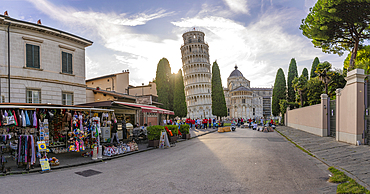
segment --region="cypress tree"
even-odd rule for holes
[[[171,110],[174,110],[174,100],[175,86],[176,74],[170,74],[169,81],[169,93],[167,94],[168,96],[169,104],[169,108],[167,109]]]
[[[158,98],[158,102],[164,104],[159,107],[169,110],[170,106],[169,94],[170,92],[170,82],[171,70],[170,65],[167,59],[166,58],[162,58],[157,65],[156,78],[156,86]]]
[[[296,61],[294,58],[292,58],[289,66],[288,77],[287,83],[288,89],[287,101],[290,102],[295,102],[295,93],[294,88],[292,84],[292,82],[294,79],[294,78],[298,77],[298,75]]]
[[[320,62],[318,57],[316,57],[313,62],[312,65],[311,69],[310,78],[311,79],[318,76],[317,75],[315,72],[317,67],[317,66]]]
[[[309,81],[308,72],[307,68],[304,68],[302,72],[302,74],[305,78],[306,76],[307,81],[308,79]]]
[[[212,114],[219,117],[223,117],[227,116],[227,110],[226,103],[221,80],[219,67],[216,61],[213,63],[212,70],[212,82],[211,80],[212,88],[212,95],[211,93],[212,99]]]
[[[282,69],[280,68],[279,68],[276,75],[273,91],[272,100],[272,113],[274,116],[278,116],[280,113],[280,104],[279,106],[280,100],[286,100],[286,82],[284,73]]]
[[[188,116],[187,115],[187,110],[186,99],[184,89],[184,84],[183,80],[182,71],[180,68],[178,72],[175,76],[175,83],[174,102],[173,108],[175,115],[175,116],[184,117]]]

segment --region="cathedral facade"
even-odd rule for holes
[[[259,119],[263,117],[267,117],[271,116],[271,106],[272,88],[251,88],[249,80],[244,77],[242,73],[238,69],[236,65],[234,70],[232,71],[230,75],[227,79],[227,88],[224,88],[224,92],[228,114],[228,118],[242,118],[246,119],[253,118]]]

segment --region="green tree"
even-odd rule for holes
[[[331,80],[332,71],[331,73],[330,69],[331,71],[331,64],[329,62],[325,61],[325,62],[318,64],[318,65],[315,72],[318,76],[319,80],[320,80],[324,83],[325,93],[326,94],[328,94],[328,86]]]
[[[370,30],[369,26],[370,22],[370,0],[318,0],[313,8],[310,9],[310,12],[305,19],[303,19],[300,28],[305,36],[311,39],[315,47],[321,48],[323,52],[342,55],[346,51],[352,52],[349,66],[349,70],[353,69],[357,53],[358,48],[362,45],[363,41],[370,38]]]
[[[300,98],[300,106],[303,107],[304,103],[304,93],[306,92],[307,86],[307,80],[306,76],[302,74],[300,77],[294,79],[292,83],[293,83],[294,90],[298,93],[298,95]],[[308,72],[307,73],[308,75]]]
[[[363,47],[362,47],[358,50],[357,55],[355,62],[355,68],[363,69],[365,70],[365,74],[370,74],[370,45],[368,45]],[[351,58],[351,54],[350,52],[344,62],[344,69],[343,73],[346,77],[348,69],[350,60]]]
[[[344,88],[346,84],[346,80],[344,79],[344,75],[342,71],[340,70],[334,70],[336,71],[332,71],[330,80],[331,80],[329,84],[328,85],[328,95],[332,100],[336,99],[336,89],[340,88]]]
[[[280,105],[280,100],[286,100],[286,82],[284,73],[282,69],[280,67],[277,72],[274,84],[273,92],[272,97],[272,114],[275,116],[279,116],[280,112],[281,114]]]
[[[187,115],[187,110],[186,99],[184,89],[184,84],[183,80],[182,71],[180,68],[179,70],[175,77],[176,78],[175,81],[174,104],[173,109],[176,117],[177,116],[182,117],[186,117]]]
[[[287,83],[288,89],[287,101],[290,102],[295,102],[295,93],[294,88],[292,84],[292,82],[294,79],[294,78],[298,77],[298,73],[297,69],[296,60],[293,58],[292,58],[289,66],[288,77]],[[293,107],[290,108],[293,109]]]
[[[307,85],[307,92],[306,90],[308,104],[311,105],[320,104],[321,102],[321,94],[323,93],[324,89],[324,85],[322,81],[320,81],[318,77],[315,77],[308,80]]]
[[[320,62],[318,57],[316,57],[313,62],[312,64],[310,76],[310,79],[316,77],[317,77],[316,72],[315,74],[316,68],[317,66]]]
[[[162,58],[157,65],[156,78],[155,77],[156,82],[156,86],[158,98],[158,102],[164,104],[160,107],[165,109],[170,110],[171,105],[170,104],[171,102],[169,98],[170,88],[170,82],[171,70],[169,62],[166,58]]]
[[[223,117],[227,116],[227,110],[226,103],[221,80],[219,67],[216,61],[213,63],[212,70],[212,78],[211,82],[212,86],[212,95],[211,93],[212,101],[212,114],[219,117]]]
[[[307,68],[304,68],[302,72],[302,75],[307,78],[306,79],[307,81],[309,79],[308,75],[308,71]]]
[[[170,92],[168,94],[169,106],[169,110],[174,110],[174,96],[175,86],[176,74],[172,73],[174,74],[170,74],[169,81],[169,90]]]

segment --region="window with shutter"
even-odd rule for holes
[[[73,70],[72,61],[73,61],[72,58],[72,54],[64,52],[62,52],[62,73],[66,73],[71,74],[73,73],[72,68]]]
[[[39,46],[36,45],[26,44],[26,67],[36,68],[40,68],[40,50]]]

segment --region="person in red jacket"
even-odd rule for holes
[[[210,128],[211,128],[211,124],[212,122],[211,118],[208,119],[209,127]]]
[[[192,129],[196,128],[195,127],[195,120],[193,119],[191,119]]]
[[[206,129],[207,127],[208,120],[206,118],[202,120],[204,121],[202,122],[203,124],[203,128]]]

